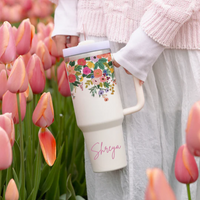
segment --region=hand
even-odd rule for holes
[[[121,66],[121,65],[114,60],[113,61],[113,65],[118,68]],[[127,74],[131,75],[131,74],[128,70],[124,68],[124,70],[125,70]],[[140,80],[139,79],[139,84],[142,85],[143,85],[144,81]]]
[[[55,42],[57,47],[58,55],[63,57],[63,49],[75,46],[77,46],[79,42],[79,37],[77,36],[73,36],[61,35],[57,35],[53,37],[53,39]]]

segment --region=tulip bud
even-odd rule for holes
[[[192,155],[196,156],[200,156],[200,101],[197,101],[192,107],[189,114],[188,119],[186,131],[186,143],[189,151]]]
[[[11,146],[10,141],[6,132],[0,127],[0,170],[3,170],[9,168],[12,163],[12,150]]]
[[[56,44],[53,39],[49,36],[50,37],[46,37],[44,40],[44,42],[48,49],[50,54],[51,55],[55,57],[59,57],[58,54],[57,48]]]
[[[38,103],[34,111],[32,116],[32,120],[35,125],[40,127],[42,128],[50,126],[53,123],[54,119],[54,112],[53,105],[50,92],[46,93],[43,93],[40,98]]]
[[[56,159],[56,141],[53,135],[52,134],[48,129],[49,128],[40,128],[38,135],[40,144],[44,158],[46,162],[49,166],[52,166],[54,163]]]
[[[35,33],[35,27],[32,25],[31,24],[29,19],[24,19],[19,26],[17,31],[16,42],[16,48],[18,55],[23,55],[29,52],[31,48],[31,45],[33,37]]]
[[[147,174],[149,181],[149,182],[146,189],[145,196],[145,200],[176,200],[174,193],[167,181],[164,174],[160,169],[155,168],[153,169],[147,169]]]
[[[7,86],[9,91],[13,93],[25,92],[27,90],[28,84],[28,78],[26,72],[25,65],[22,56],[19,56],[15,61],[12,69],[8,79]]]
[[[51,68],[52,64],[51,57],[47,48],[43,41],[39,41],[37,45],[36,53],[40,58],[42,62],[44,69],[46,70],[50,68]]]
[[[190,153],[186,145],[182,145],[179,149],[177,153],[177,154],[175,162],[175,175],[177,180],[182,183],[188,184],[192,183],[196,181],[198,177],[198,168],[196,162],[194,158]]]
[[[17,97],[15,93],[10,93],[12,92],[8,91],[3,95],[2,102],[2,113],[12,113],[12,117],[15,124],[19,123],[18,108],[17,101]],[[25,116],[26,110],[26,99],[24,93],[20,93],[19,95],[20,99],[20,106],[21,116],[21,120],[23,120]]]
[[[6,70],[2,69],[4,70],[0,71],[0,100],[2,100],[3,95],[7,90],[7,77]]]
[[[0,28],[0,58],[0,62],[4,63],[4,64],[12,62],[16,57],[16,49],[14,37],[13,33],[12,28],[9,22],[5,21],[1,27]]]
[[[18,200],[19,198],[19,193],[15,182],[14,179],[11,179],[8,184],[7,187],[5,194],[5,200]]]
[[[33,55],[32,55],[28,62],[26,70],[27,70],[28,77],[30,85],[34,94],[38,94],[42,92],[44,89],[46,81],[45,75],[42,63],[40,57],[35,54]]]
[[[12,113],[7,113],[0,115],[0,127],[4,129],[7,134],[10,141],[12,147],[14,145],[15,137],[15,132],[14,123],[12,117]]]
[[[50,80],[51,79],[55,79],[56,81],[55,74],[55,66],[53,65],[52,67],[45,71],[46,77],[46,78]]]
[[[66,65],[64,60],[62,63],[61,61],[61,63],[57,69],[57,82],[59,82],[61,77],[62,77],[63,71],[66,71]]]

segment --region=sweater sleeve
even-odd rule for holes
[[[140,25],[144,32],[153,39],[159,43],[165,46],[169,46],[175,36],[182,25],[191,18],[191,17],[195,12],[199,12],[200,6],[200,0],[155,0],[147,7],[146,11],[141,20],[141,24]]]
[[[78,35],[77,30],[77,4],[78,0],[58,0],[58,2],[57,6],[55,10],[54,19],[54,29],[52,33],[52,37],[56,35]]]

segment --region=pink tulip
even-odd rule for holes
[[[10,93],[12,92],[8,91],[3,95],[2,102],[2,113],[12,113],[12,117],[15,124],[19,123],[18,109],[17,102],[17,97],[15,93]],[[26,99],[24,93],[20,93],[20,103],[21,119],[23,120],[25,116],[26,112]]]
[[[66,97],[71,96],[71,93],[69,84],[66,71],[63,71],[63,73],[58,85],[58,89],[61,94],[61,95]]]
[[[26,19],[22,21],[18,28],[16,38],[16,48],[17,52],[19,55],[23,55],[29,52],[31,48],[31,45],[33,37],[35,33],[35,29],[33,25],[32,26],[29,19]]]
[[[42,40],[43,40],[43,36],[42,33],[38,32],[39,33],[35,34],[32,40],[32,44],[30,52],[32,54],[36,53],[37,46],[39,41]]]
[[[0,100],[2,100],[3,95],[7,90],[7,77],[6,70],[4,69],[0,71]]]
[[[198,168],[195,160],[193,156],[193,155],[190,154],[186,145],[182,145],[179,149],[176,156],[175,165],[175,175],[177,180],[182,183],[188,184],[192,183],[196,181],[198,177]]]
[[[189,114],[188,119],[186,131],[186,143],[189,151],[192,155],[196,156],[200,156],[200,101],[197,101],[192,107]]]
[[[44,93],[42,94],[38,103],[34,111],[32,116],[32,120],[35,125],[40,127],[43,128],[50,126],[53,123],[54,119],[54,112],[52,100],[50,92],[46,93]]]
[[[146,189],[145,196],[145,200],[176,200],[174,193],[167,181],[164,174],[162,170],[155,168],[153,169],[149,169],[147,170],[147,174],[149,181],[149,182]]]
[[[28,53],[23,55],[22,57],[25,65],[26,68],[28,63],[28,62],[31,57],[31,53],[29,51]]]
[[[0,170],[3,170],[9,168],[12,163],[12,150],[11,146],[10,141],[6,132],[0,127]]]
[[[16,57],[16,49],[14,37],[10,23],[6,21],[6,22],[2,23],[4,24],[0,27],[0,58],[0,62],[5,63],[5,64],[8,63],[12,62]]]
[[[0,73],[3,69],[6,70],[6,68],[5,64],[0,64]]]
[[[12,117],[12,113],[7,113],[0,115],[0,127],[4,129],[7,134],[10,141],[12,147],[14,145],[15,137],[15,132],[14,123]]]
[[[46,162],[49,166],[52,166],[54,163],[56,159],[56,141],[54,137],[50,131],[49,132],[48,128],[40,128],[39,133],[38,135],[40,144],[44,158]]]
[[[42,92],[44,89],[46,80],[44,71],[42,63],[40,57],[35,54],[33,55],[32,55],[28,62],[26,70],[27,70],[28,77],[30,85],[34,94],[38,94]]]
[[[50,54],[51,55],[55,57],[59,57],[58,54],[57,48],[55,43],[53,39],[49,36],[50,37],[46,37],[44,40],[44,42],[48,49]]]
[[[50,68],[51,68],[52,64],[50,55],[48,50],[46,46],[43,41],[39,41],[37,45],[36,53],[40,58],[42,62],[44,69],[46,70]]]
[[[8,79],[7,86],[9,91],[13,93],[25,92],[27,90],[28,84],[28,77],[26,71],[24,62],[22,56],[19,56],[15,61],[12,69]]]
[[[8,184],[6,189],[5,196],[5,200],[18,200],[19,198],[19,193],[15,182],[14,179],[11,179]]]
[[[61,63],[57,69],[57,82],[59,82],[62,76],[64,70],[65,72],[66,70],[66,65],[64,60],[62,63],[61,61]]]

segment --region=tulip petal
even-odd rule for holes
[[[9,41],[9,37],[10,33],[9,35],[8,25],[5,24],[9,22],[4,22],[4,26],[3,24],[0,28],[0,42],[1,40],[0,45],[0,57],[3,55],[8,45]]]
[[[8,184],[6,190],[5,196],[5,200],[18,200],[19,198],[19,193],[15,182],[14,179],[11,179]]]
[[[3,95],[7,90],[7,77],[6,70],[2,69],[4,70],[0,71],[0,101],[2,99]]]
[[[12,161],[12,150],[11,146],[10,141],[6,132],[0,127],[0,170],[2,170],[6,169],[11,165]]]
[[[46,162],[49,166],[52,166],[54,163],[56,159],[56,142],[54,137],[50,131],[46,128],[41,128],[39,131],[39,135],[38,133],[40,145],[43,153],[44,158]]]
[[[58,85],[58,89],[62,96],[68,97],[66,96],[71,96],[71,93],[69,84],[66,72],[64,70],[62,76],[63,77],[61,77]]]
[[[154,169],[148,169],[149,184],[148,185],[145,194],[145,200],[176,200],[174,193],[166,179],[162,170],[156,168]]]
[[[25,92],[27,90],[28,86],[28,78],[26,72],[25,65],[22,57],[20,55],[15,61],[7,82],[8,90],[12,92],[12,93]]]

